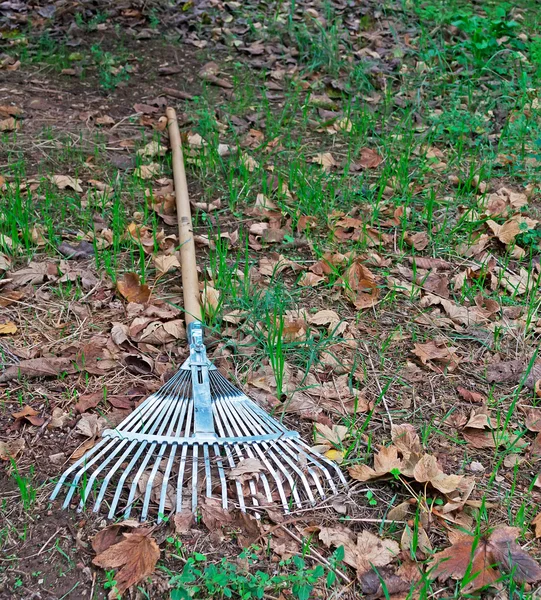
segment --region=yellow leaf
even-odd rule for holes
[[[16,325],[12,322],[6,322],[8,323],[0,324],[0,334],[2,334],[6,335],[16,333],[17,329]]]
[[[335,449],[331,449],[326,452],[324,456],[333,461],[339,464],[343,462],[344,458],[344,454],[340,451]]]

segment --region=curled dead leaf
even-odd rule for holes
[[[125,272],[122,279],[117,281],[117,291],[129,302],[144,304],[148,302],[151,294],[150,288],[145,284],[141,284],[139,277],[135,272]]]
[[[114,544],[96,556],[92,563],[104,569],[119,569],[115,575],[116,587],[119,593],[123,593],[130,587],[151,575],[160,556],[159,546],[153,538],[148,533],[124,533],[121,541]]]

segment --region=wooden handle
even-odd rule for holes
[[[180,133],[176,113],[173,108],[167,107],[166,112],[169,136],[172,150],[172,160],[178,221],[181,261],[181,265],[185,319],[186,324],[202,320],[201,306],[199,296],[199,290],[196,261],[195,245],[194,241],[190,206]]]

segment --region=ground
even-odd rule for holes
[[[541,577],[538,511],[541,444],[541,364],[538,360],[540,251],[541,41],[540,18],[534,1],[470,3],[459,0],[259,3],[211,2],[65,2],[0,4],[0,424],[0,598],[296,598],[533,598]],[[341,468],[349,483],[308,509],[294,507],[284,516],[276,490],[243,515],[236,505],[235,484],[260,486],[266,471],[255,458],[248,473],[228,472],[230,509],[203,499],[197,513],[174,517],[169,487],[165,518],[158,522],[159,484],[153,484],[148,522],[106,520],[107,512],[77,511],[77,496],[62,510],[63,497],[49,501],[60,474],[99,442],[102,429],[116,425],[170,378],[187,357],[170,152],[164,113],[167,105],[177,110],[185,152],[209,355],[226,378]]]

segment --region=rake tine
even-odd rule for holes
[[[160,501],[158,509],[157,523],[159,524],[163,519],[162,515],[164,515],[165,507],[165,503],[167,499],[167,487],[178,445],[176,444],[172,444],[169,457],[164,474],[161,488],[160,493]]]
[[[215,420],[215,425],[218,430],[220,436],[225,438],[225,433],[224,426],[220,414],[217,409],[217,407],[215,404],[215,412],[214,416]],[[241,511],[245,512],[246,508],[242,487],[239,481],[235,479],[235,485]],[[226,455],[229,466],[232,470],[236,466],[233,455],[231,451],[231,444],[224,444],[224,451]],[[224,476],[225,479],[225,473]]]
[[[162,520],[162,516],[164,512],[167,493],[167,487],[178,445],[176,444],[172,444],[170,454],[167,463],[163,478],[162,487],[160,493],[160,502],[159,504],[157,521],[159,524]],[[185,397],[182,398],[182,406],[176,429],[176,436],[180,436],[184,424],[184,420],[187,414],[188,405]]]
[[[117,471],[126,459],[131,453],[137,443],[136,441],[132,441],[113,467],[107,474],[104,478],[96,501],[93,510],[96,514],[98,512],[106,492],[109,483]]]
[[[152,457],[152,456],[157,445],[157,443],[152,441],[145,457],[132,481],[126,507],[125,514],[125,519],[128,519],[131,513],[132,508],[135,495],[137,491],[138,483],[142,475],[146,469],[147,465]]]
[[[194,444],[193,447],[192,478],[192,512],[196,512],[198,502],[197,495],[198,466],[198,444]]]
[[[205,469],[206,485],[206,496],[211,498],[212,494],[211,468],[210,463],[209,452],[208,445],[204,443],[203,448]]]
[[[128,440],[127,439],[120,442],[121,443],[117,443],[115,449],[111,453],[102,463],[99,467],[94,470],[90,478],[81,492],[81,497],[80,502],[78,508],[78,512],[82,511],[83,507],[84,507],[89,496],[93,489],[94,483],[97,479],[99,475],[104,469],[114,458],[121,450],[127,444]]]
[[[178,477],[177,484],[177,503],[176,512],[178,513],[182,512],[182,492],[183,482],[187,458],[188,444],[183,444],[182,447],[181,460],[180,460]]]
[[[228,419],[224,419],[229,435],[236,435],[245,433],[243,430],[238,428],[238,424],[236,423],[232,412],[227,410],[227,398],[223,398],[216,401],[215,405],[216,409],[229,417]],[[268,501],[272,503],[272,495],[268,481],[265,473],[259,473]],[[246,445],[245,448],[246,454],[251,458],[255,458],[255,455],[250,445]]]
[[[150,498],[153,487],[153,483],[157,473],[162,460],[163,455],[167,447],[165,443],[160,445],[160,449],[148,480],[147,481],[145,494],[143,504],[141,515],[141,521],[146,521],[147,516],[150,502]]]
[[[117,444],[113,441],[108,446],[104,448],[89,461],[85,463],[83,467],[77,472],[70,487],[70,489],[67,495],[64,503],[62,508],[66,508],[69,504],[78,486],[79,481],[86,471],[96,463],[108,450],[113,448]],[[88,456],[84,457],[88,460]]]
[[[141,521],[145,521],[148,513],[150,498],[153,486],[153,483],[162,461],[163,456],[167,448],[167,443],[162,443],[159,452],[147,483],[147,487],[145,495],[141,517]],[[168,437],[172,434],[175,427],[175,424],[180,417],[179,427],[181,426],[182,420],[185,410],[185,403],[181,402],[177,402],[176,407],[173,403],[174,409],[167,432]],[[167,480],[164,476],[162,483],[162,488],[160,493],[166,493],[167,484]],[[170,419],[164,419],[164,424]]]
[[[146,442],[142,442],[139,447],[134,456],[119,479],[113,500],[110,506],[110,509],[108,514],[108,518],[111,519],[113,518],[116,510],[116,508],[123,490],[124,484],[137,462],[139,458],[144,451],[148,443]],[[125,514],[124,517],[126,519],[128,518]]]
[[[218,444],[214,444],[214,447],[219,477],[221,485],[222,494],[222,507],[226,510],[228,505],[227,494],[227,484],[223,464]]]
[[[262,443],[267,450],[267,453],[271,456],[278,467],[284,474],[288,480],[297,505],[302,508],[302,502],[297,492],[296,486],[290,474],[272,450],[270,445],[264,442]],[[251,419],[247,411],[243,415],[246,420],[239,419],[241,429],[246,433],[250,431],[248,424],[258,433],[264,433],[265,431],[260,423]],[[311,490],[305,477],[301,470],[286,456],[283,456],[284,459],[298,476],[300,477],[304,485],[311,503],[315,503]]]
[[[84,455],[79,459],[64,472],[57,483],[51,496],[51,500],[55,499],[62,488],[66,480],[71,474],[75,470],[84,463],[87,463],[88,459],[104,445],[111,441],[104,438]]]

